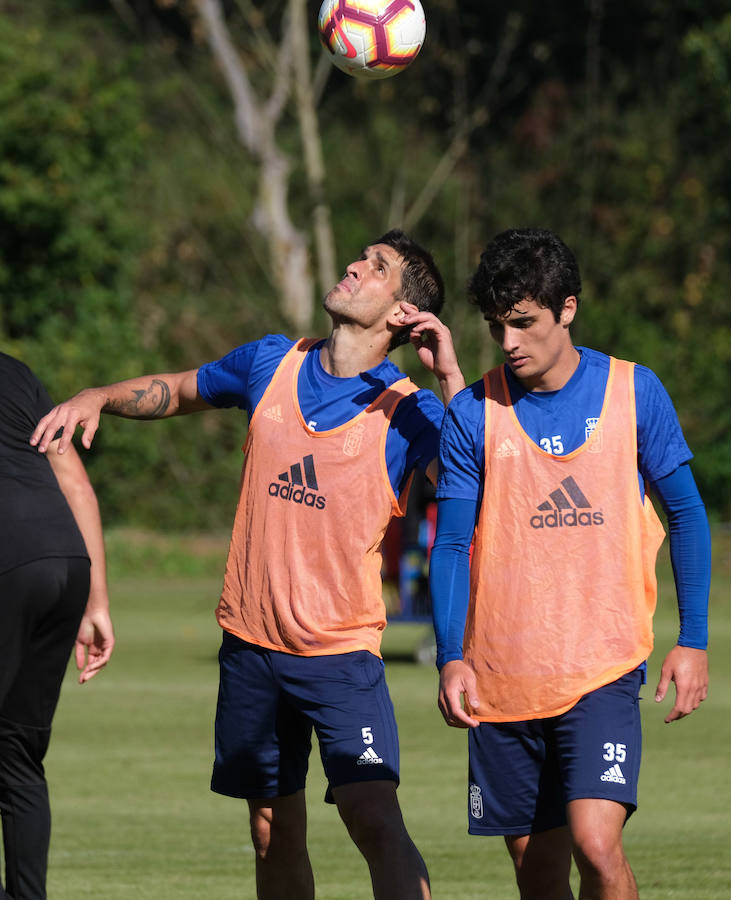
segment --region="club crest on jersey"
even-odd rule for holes
[[[348,456],[353,457],[360,455],[363,438],[365,431],[365,426],[361,421],[347,430],[343,447],[343,453]]]
[[[319,488],[315,469],[313,455],[307,455],[299,462],[292,464],[288,470],[278,475],[277,481],[273,481],[269,484],[268,491],[270,496],[320,510],[324,509],[326,504],[326,498],[318,493]]]
[[[548,499],[537,506],[539,513],[530,517],[530,524],[533,529],[568,527],[584,527],[604,525],[603,513],[598,510],[593,510],[591,504],[573,477],[569,476],[561,481],[561,487],[551,492]]]
[[[595,431],[599,422],[599,417],[588,417],[585,421],[585,439],[587,442],[591,438]],[[595,435],[594,439],[588,447],[589,452],[598,453],[602,451],[603,445],[603,432],[601,431]]]

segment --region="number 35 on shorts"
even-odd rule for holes
[[[616,743],[606,742],[603,746],[604,753],[603,755],[603,759],[609,762],[614,762],[623,763],[626,759],[626,745],[622,743]]]

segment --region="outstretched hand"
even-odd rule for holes
[[[455,394],[465,386],[464,377],[460,369],[449,328],[431,312],[421,311],[414,305],[403,302],[400,305],[403,313],[401,323],[411,328],[410,339],[422,364],[439,380],[445,404],[449,402]]]
[[[85,448],[89,449],[99,425],[101,412],[105,402],[105,396],[102,390],[91,388],[82,391],[70,399],[56,406],[39,421],[30,439],[30,444],[37,447],[40,453],[45,453],[59,431],[63,432],[58,442],[57,453],[63,454],[70,444],[77,425],[83,427],[82,443]]]
[[[660,678],[655,695],[655,701],[659,703],[664,699],[671,681],[675,683],[675,702],[670,712],[663,720],[667,723],[683,718],[693,712],[707,696],[709,678],[707,652],[701,649],[684,647],[677,645],[667,655],[662,665]]]

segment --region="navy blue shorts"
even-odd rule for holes
[[[399,749],[396,722],[385,678],[383,661],[365,650],[325,656],[304,657],[258,647],[225,632],[219,654],[220,680],[216,720],[215,755],[211,789],[227,796],[252,799],[287,796],[305,787],[313,726],[318,739],[323,767],[329,784],[326,800],[331,800],[330,788],[351,783],[378,780],[399,781]]]
[[[636,670],[586,695],[569,711],[556,717],[509,723],[484,723],[469,732],[469,786],[468,809],[469,833],[479,835],[525,835],[566,825],[566,803],[579,798],[609,799],[625,805],[629,816],[637,807],[637,789],[641,752],[641,727],[639,705],[639,691],[644,679],[642,670]]]

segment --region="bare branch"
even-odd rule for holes
[[[413,229],[429,207],[460,160],[468,149],[470,135],[489,121],[492,102],[507,69],[508,64],[514,50],[523,22],[522,16],[518,13],[511,13],[508,17],[498,51],[485,83],[477,98],[477,104],[471,113],[463,117],[458,125],[452,141],[416,199],[404,217],[404,228]]]
[[[335,242],[331,224],[329,205],[326,201],[324,188],[325,172],[320,134],[315,107],[308,41],[307,42],[306,0],[289,0],[289,17],[291,21],[292,53],[297,110],[303,143],[308,187],[313,203],[314,230],[317,254],[319,284],[323,294],[336,283]]]
[[[289,91],[290,69],[288,47],[291,43],[292,22],[288,22],[278,55],[273,93],[266,105],[259,103],[254,95],[245,67],[232,42],[219,0],[194,0],[206,26],[207,38],[212,52],[222,71],[234,103],[236,124],[240,141],[260,163],[258,201],[253,218],[254,225],[265,237],[269,245],[272,274],[280,293],[283,312],[298,329],[306,329],[311,322],[313,310],[313,289],[306,238],[294,225],[289,214],[288,201],[289,160],[278,148],[275,137],[275,127],[285,106]]]
[[[295,26],[289,8],[284,15],[284,24],[282,40],[275,59],[273,78],[273,89],[265,108],[265,112],[271,127],[275,125],[282,113],[289,97],[292,72],[292,58]]]
[[[235,120],[240,138],[250,152],[256,153],[259,145],[259,123],[261,114],[244,68],[232,43],[223,16],[219,0],[195,0],[196,6],[206,26],[206,35],[214,57],[219,64],[234,102],[235,110]]]
[[[318,60],[313,81],[312,89],[315,105],[319,106],[320,101],[330,77],[335,67],[323,52]]]

